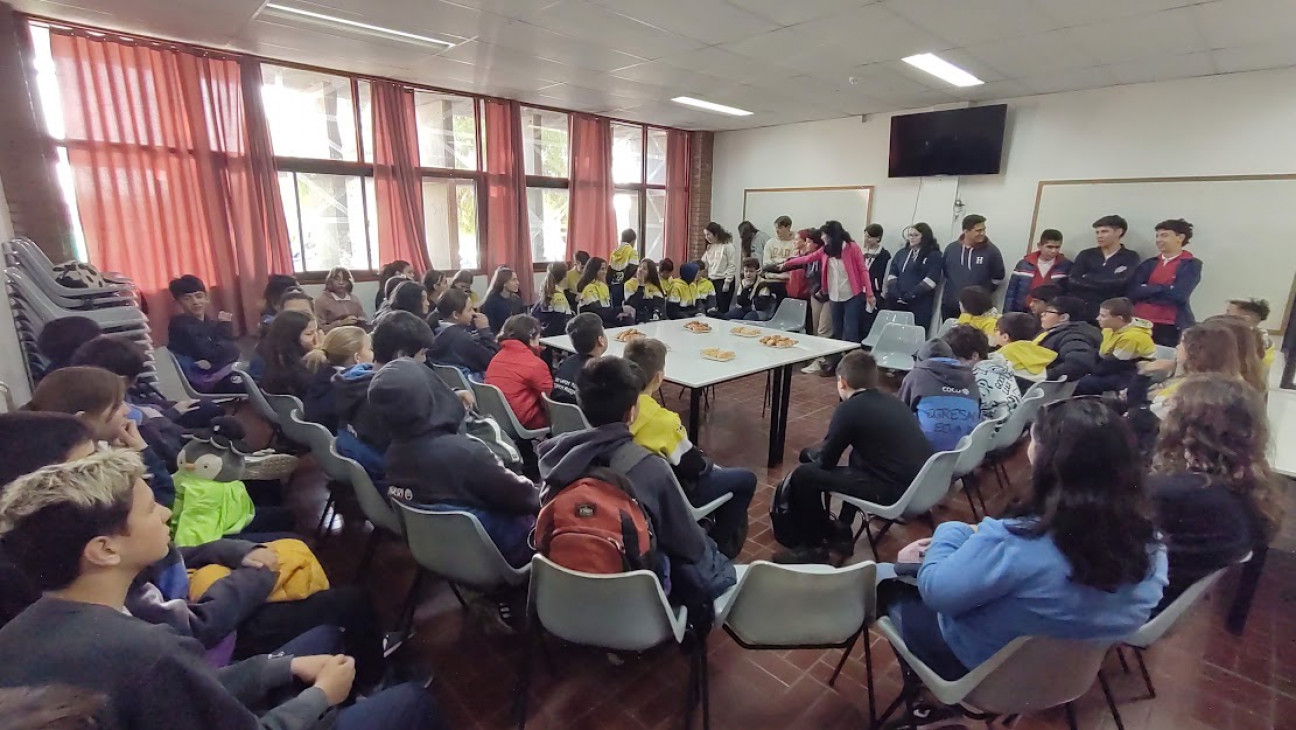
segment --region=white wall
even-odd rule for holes
[[[745,188],[851,185],[876,185],[872,219],[886,228],[886,246],[895,251],[902,227],[916,220],[927,220],[943,242],[952,239],[958,217],[973,212],[987,216],[989,233],[1011,265],[1026,251],[1037,184],[1040,180],[1202,175],[1296,173],[1296,69],[1287,69],[1010,99],[1004,170],[1001,175],[958,178],[888,179],[889,115],[805,123],[716,134],[714,157],[712,217],[732,230],[742,218]],[[1290,245],[1281,234],[1268,241],[1247,241],[1247,246]],[[1092,245],[1091,241],[1068,241],[1066,249],[1073,252]],[[818,225],[823,221],[793,221],[796,228]],[[754,221],[761,229],[772,230],[771,221]],[[1174,213],[1192,220],[1192,210]],[[966,207],[955,211],[956,199]],[[1277,222],[1278,232],[1289,227]]]
[[[18,336],[7,296],[0,296],[0,381],[8,386],[16,403],[22,404],[30,400],[30,392],[25,365],[21,353]],[[0,188],[0,240],[8,240],[13,235],[10,217],[2,188]]]

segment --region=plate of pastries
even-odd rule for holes
[[[688,331],[699,334],[704,333],[708,333],[712,331],[711,325],[701,320],[693,320],[684,325],[684,328]]]
[[[758,342],[763,345],[768,347],[781,349],[794,347],[797,343],[797,340],[782,335],[774,334],[759,338]]]
[[[736,336],[751,338],[760,337],[762,333],[762,330],[753,327],[743,326],[738,326],[731,329],[730,333]]]
[[[615,336],[615,340],[623,343],[628,342],[642,338],[646,336],[644,332],[632,327],[619,333]]]
[[[733,360],[736,356],[736,352],[715,347],[701,349],[701,356],[705,359],[723,362]]]

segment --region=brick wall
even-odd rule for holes
[[[692,132],[691,137],[691,163],[689,189],[689,260],[699,260],[705,248],[704,228],[711,218],[714,132]]]

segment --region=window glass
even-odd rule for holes
[[[641,234],[643,257],[659,261],[664,254],[666,199],[666,194],[665,190],[649,189],[646,193],[646,205],[644,230]]]
[[[276,156],[349,161],[358,161],[356,129],[357,121],[350,78],[285,67],[262,65],[263,80],[262,95]]]
[[[537,262],[566,261],[569,191],[564,188],[551,188],[529,187],[527,191],[528,201],[528,218],[531,241],[533,261]]]
[[[425,231],[427,245],[432,265],[439,270],[477,269],[479,264],[477,198],[475,181],[468,179],[438,178],[424,178],[422,185]]]
[[[363,199],[365,187],[360,176],[311,173],[279,172],[279,179],[293,251],[294,269],[298,271],[326,271],[336,265],[358,270],[373,269],[373,265]]]
[[[619,124],[613,123],[611,127],[612,131],[612,163],[614,184],[631,184],[643,182],[643,162],[644,152],[643,127],[636,125]]]
[[[476,170],[477,166],[475,100],[469,97],[416,91],[414,97],[419,146],[420,166],[427,167]]]
[[[636,190],[632,191],[619,191],[614,194],[613,203],[619,242],[620,233],[627,229],[633,229],[638,237],[642,239],[642,231],[640,231],[640,192]]]
[[[569,119],[567,114],[563,113],[524,107],[522,111],[522,131],[525,174],[530,175],[563,178],[569,177]]]
[[[647,134],[647,183],[653,185],[665,185],[667,181],[667,144],[668,134],[666,130],[649,128]]]

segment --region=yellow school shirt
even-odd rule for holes
[[[545,307],[545,311],[554,312],[564,314],[572,314],[570,302],[567,297],[564,289],[556,287],[554,293]]]
[[[1134,318],[1130,324],[1117,330],[1104,327],[1102,342],[1100,346],[1100,355],[1105,357],[1109,356],[1118,360],[1140,360],[1153,358],[1155,354],[1155,345],[1151,337],[1152,323],[1142,318]]]
[[[637,402],[637,414],[629,429],[636,444],[667,459],[672,465],[679,465],[681,457],[693,447],[678,414],[663,407],[649,394],[641,393]]]
[[[609,264],[614,270],[623,271],[630,266],[638,266],[640,259],[637,251],[629,244],[623,243],[616,248],[609,257]]]
[[[564,283],[564,287],[567,291],[576,292],[583,272],[574,268],[568,270]]]
[[[709,279],[700,277],[694,284],[697,298],[705,299],[716,295],[714,284]]]
[[[658,287],[650,282],[643,283],[643,296],[648,299],[664,298],[664,293]],[[625,284],[625,294],[627,298],[638,291],[640,287],[640,281],[636,278],[628,278]],[[670,285],[665,285],[668,289]]]
[[[970,325],[981,331],[986,335],[988,340],[993,340],[996,332],[997,325],[1000,315],[996,309],[992,309],[983,315],[973,315],[966,313],[961,313],[957,320],[960,325],[965,324]]]
[[[679,278],[672,278],[667,285],[667,293],[668,301],[679,304],[685,307],[689,307],[694,305],[699,297],[698,290],[696,284],[690,284]]]
[[[579,301],[579,305],[583,307],[591,304],[603,307],[611,307],[611,299],[609,286],[605,282],[601,282],[596,280],[589,283],[581,293]]]

